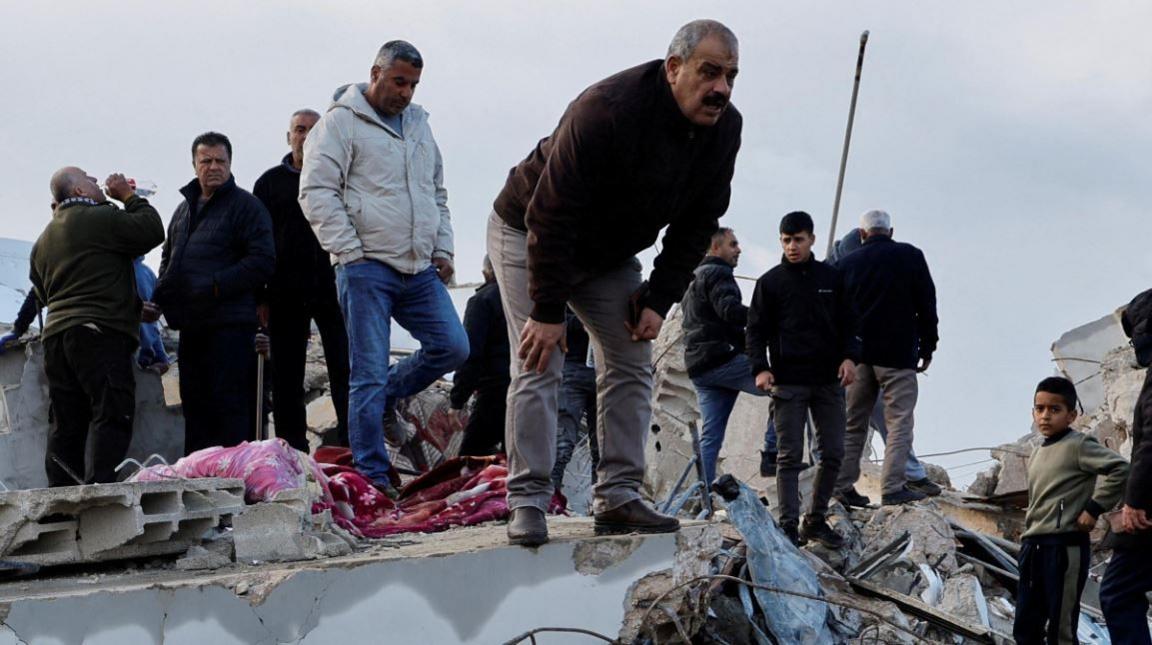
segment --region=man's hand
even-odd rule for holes
[[[436,269],[439,278],[445,285],[449,284],[454,274],[454,268],[453,261],[447,258],[441,257],[432,258],[432,262]]]
[[[755,378],[755,385],[759,390],[767,392],[774,386],[774,376],[771,371],[765,370],[757,374]]]
[[[631,333],[633,341],[644,341],[656,339],[661,329],[664,318],[650,308],[644,307],[641,312],[637,325],[633,325],[628,322],[625,323],[628,330]]]
[[[1085,532],[1090,532],[1095,528],[1096,522],[1096,518],[1086,511],[1082,511],[1076,521],[1076,528]]]
[[[143,304],[141,312],[141,319],[143,323],[152,323],[158,321],[162,313],[162,311],[159,306],[154,303],[146,300]]]
[[[270,353],[270,337],[265,332],[261,331],[255,335],[255,352],[267,358]]]
[[[927,371],[932,361],[932,358],[921,358],[915,370],[919,373],[923,373]]]
[[[850,359],[845,359],[840,365],[838,369],[838,378],[842,387],[847,387],[853,383],[855,379],[855,363]]]
[[[1152,528],[1152,523],[1149,522],[1145,509],[1136,509],[1126,504],[1122,507],[1121,514],[1121,524],[1123,528],[1123,532],[1131,533]]]
[[[257,317],[259,326],[265,328],[269,327],[270,314],[269,309],[269,305],[263,303],[257,305],[256,310]]]
[[[108,196],[118,201],[123,202],[133,195],[135,191],[123,174],[117,173],[110,174],[105,182],[105,191]]]
[[[541,374],[546,370],[550,357],[558,344],[561,352],[566,353],[567,349],[564,323],[542,323],[529,318],[525,324],[520,336],[520,343],[518,349],[518,356],[523,361],[522,366],[523,371],[535,371]]]

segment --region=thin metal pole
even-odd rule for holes
[[[825,259],[831,255],[836,237],[836,230],[842,190],[854,121],[854,117],[863,65],[865,50],[869,35],[867,30],[861,34],[858,57],[847,125],[839,171],[839,175],[836,190],[830,230]]]
[[[260,442],[263,438],[263,413],[264,377],[265,357],[262,353],[258,353],[257,356],[256,413],[255,430],[255,440]]]

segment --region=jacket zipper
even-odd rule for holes
[[[1059,502],[1059,510],[1057,520],[1057,529],[1062,528],[1062,518],[1065,508],[1065,502],[1062,497]]]

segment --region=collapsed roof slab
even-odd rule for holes
[[[98,644],[166,643],[173,644],[384,642],[407,643],[500,643],[540,627],[582,627],[613,637],[627,634],[633,593],[661,575],[670,587],[704,572],[720,541],[717,526],[691,522],[677,534],[594,537],[589,518],[562,518],[549,521],[553,541],[537,550],[507,546],[504,525],[469,527],[432,535],[406,535],[379,541],[371,550],[344,557],[287,564],[232,567],[202,574],[170,570],[135,571],[106,576],[46,579],[0,584],[0,645],[17,641]],[[584,642],[564,640],[565,634],[547,634],[548,642]]]

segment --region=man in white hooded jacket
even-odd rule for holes
[[[392,417],[395,400],[420,392],[444,374],[457,368],[470,354],[467,338],[445,286],[453,274],[453,237],[441,156],[428,124],[428,112],[411,101],[424,65],[417,48],[404,41],[389,41],[379,51],[371,69],[371,82],[338,88],[332,104],[305,141],[299,201],[322,247],[333,256],[339,297],[349,337],[350,383],[348,425],[351,447],[357,468],[389,493],[397,482],[384,443],[384,419]],[[390,326],[393,319],[420,341],[421,349],[389,369]]]

